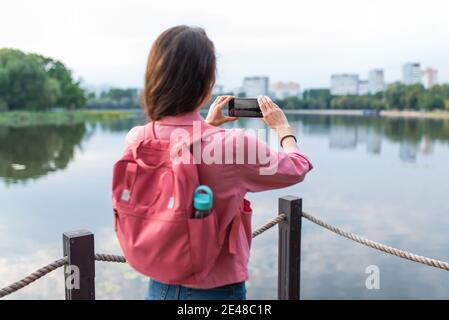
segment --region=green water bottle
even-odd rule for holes
[[[204,185],[200,185],[194,190],[193,207],[194,207],[193,218],[198,219],[204,218],[208,216],[212,211],[213,197],[213,193],[210,187]]]

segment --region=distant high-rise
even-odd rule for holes
[[[370,93],[369,81],[365,80],[359,80],[358,87],[358,94],[361,95],[365,95]]]
[[[270,93],[273,97],[273,98],[281,100],[290,97],[300,97],[300,85],[297,83],[291,81],[287,83],[283,82],[277,82],[272,84],[271,87]]]
[[[269,93],[269,78],[267,77],[262,77],[257,76],[253,77],[245,77],[243,81],[243,91],[248,98],[256,98],[261,95],[268,95]]]
[[[359,74],[332,74],[331,77],[331,95],[358,95],[359,78]]]
[[[384,91],[385,87],[384,76],[384,71],[381,69],[373,69],[369,71],[368,83],[369,81],[369,91],[371,94],[375,94],[379,92]]]
[[[224,91],[224,89],[223,85],[215,84],[213,88],[212,93],[214,95],[222,95]]]
[[[421,83],[421,68],[419,63],[407,63],[403,65],[403,83],[408,85],[413,84],[417,84]]]
[[[424,87],[428,89],[432,87],[434,85],[438,83],[438,72],[436,69],[430,68],[428,68],[422,72],[422,79]]]

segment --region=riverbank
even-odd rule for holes
[[[87,110],[65,111],[18,111],[0,112],[0,126],[19,127],[38,125],[62,125],[76,123],[100,121],[111,121],[141,116],[141,109],[134,110]],[[449,119],[449,111],[433,111],[429,112],[419,111],[382,110],[378,115],[382,117],[395,118],[418,118],[441,119]],[[328,115],[351,116],[374,116],[368,114],[363,110],[358,110],[306,109],[294,110],[288,109],[283,111],[287,114],[292,114]],[[202,113],[206,114],[208,110],[202,109]]]
[[[449,119],[449,111],[410,111],[388,110],[383,110],[379,112],[379,116],[383,117],[398,118],[420,118],[443,119]],[[303,109],[301,110],[284,110],[286,114],[303,114],[326,115],[331,115],[354,116],[366,116],[365,110],[332,110],[328,109],[324,110],[320,109]]]
[[[420,111],[398,111],[390,110],[388,111],[383,111],[379,114],[384,117],[394,117],[415,118],[421,118],[442,119],[449,119],[449,112],[447,111],[430,111],[426,112]]]
[[[74,111],[18,111],[0,112],[0,126],[20,127],[36,125],[61,125],[85,122],[94,121],[109,121],[135,117],[137,113],[121,110],[104,110],[99,111],[95,110],[78,110]]]

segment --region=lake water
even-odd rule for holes
[[[288,117],[298,137],[300,147],[311,159],[315,167],[303,183],[285,189],[248,195],[254,210],[254,228],[272,219],[277,213],[277,198],[289,194],[303,197],[303,209],[333,224],[371,239],[426,256],[449,261],[449,120],[394,119],[340,116],[294,115]],[[142,117],[114,122],[18,128],[0,127],[0,287],[7,285],[40,267],[62,256],[62,232],[86,228],[95,233],[97,252],[121,254],[113,229],[110,199],[111,166],[123,150],[125,133],[134,125],[143,123]],[[304,299],[382,299],[449,298],[449,273],[382,253],[343,238],[304,220],[302,238],[301,294]],[[273,228],[259,236],[253,242],[250,263],[250,279],[248,283],[248,298],[275,299],[277,295],[277,229]],[[124,264],[97,262],[97,299],[141,299],[146,295],[147,279],[137,274]],[[60,269],[7,298],[12,299],[64,299],[64,272]],[[365,285],[366,267],[376,264],[380,271],[380,290],[368,290]],[[231,125],[252,128],[264,128],[259,119],[241,120]]]

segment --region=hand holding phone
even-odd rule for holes
[[[232,96],[217,96],[214,102],[210,106],[208,114],[206,118],[206,122],[211,125],[215,126],[219,126],[227,122],[236,120],[239,118],[235,117],[225,116],[223,113],[223,108],[227,105],[230,100],[235,98]]]
[[[290,126],[286,116],[282,109],[273,102],[269,97],[265,96],[261,96],[257,99],[263,115],[263,120],[268,126],[274,130],[278,131],[282,131],[286,129],[290,130]]]

